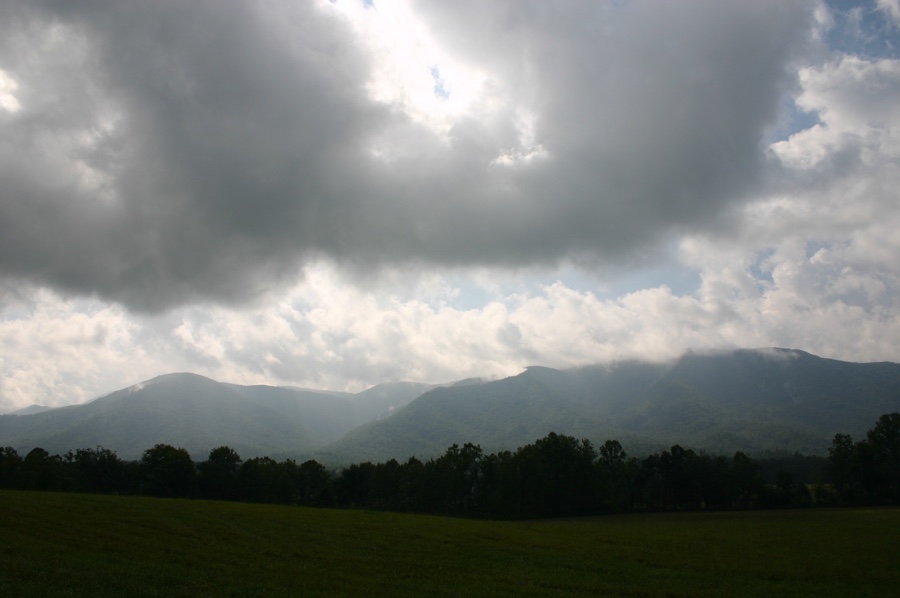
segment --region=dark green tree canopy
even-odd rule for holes
[[[143,453],[141,463],[144,474],[145,492],[154,496],[175,497],[188,497],[194,493],[196,482],[196,470],[194,462],[186,449],[182,448],[177,448],[167,444],[158,444]]]

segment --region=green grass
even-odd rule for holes
[[[423,516],[212,502],[44,493],[0,492],[0,594],[7,596],[241,596],[295,595],[523,596],[534,595],[673,596],[896,596],[900,583],[895,541],[900,537],[900,509],[827,510],[733,513],[641,515],[530,522],[489,522]]]

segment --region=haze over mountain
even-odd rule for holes
[[[452,444],[475,443],[490,451],[516,448],[552,432],[588,438],[597,443],[617,438],[632,455],[680,445],[712,452],[795,451],[810,454],[824,454],[836,432],[862,436],[882,414],[900,410],[900,363],[846,363],[787,348],[706,353],[689,353],[674,362],[663,364],[634,361],[564,370],[533,366],[519,375],[495,381],[468,380],[445,386],[400,382],[379,385],[357,394],[273,387],[225,384],[192,374],[169,374],[110,394],[86,404],[54,409],[36,414],[0,416],[0,443],[24,452],[38,445],[53,453],[101,445],[128,459],[139,458],[141,451],[161,442],[183,447],[200,461],[215,446],[229,445],[245,457],[262,456],[317,459],[328,464],[435,456]]]
[[[228,444],[244,457],[302,455],[337,439],[355,427],[388,415],[392,409],[401,407],[433,386],[424,384],[402,382],[379,385],[358,394],[321,392],[266,386],[244,386],[220,383],[191,373],[176,373],[162,376],[109,394],[85,404],[58,408],[30,415],[0,415],[0,445],[9,445],[26,450],[38,446],[54,453],[100,445],[113,450],[126,459],[138,459],[142,451],[158,443],[167,443],[187,448],[195,458],[204,458],[212,448]]]

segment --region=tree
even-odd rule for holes
[[[377,464],[373,466],[368,477],[368,497],[367,502],[369,507],[382,510],[403,510],[404,500],[404,469],[395,459],[391,459],[386,462]]]
[[[314,460],[307,460],[299,466],[298,475],[297,493],[300,504],[323,507],[329,507],[334,505],[335,499],[331,481],[331,476],[324,466]]]
[[[208,459],[198,465],[199,481],[202,495],[207,498],[222,500],[232,500],[238,498],[238,474],[242,461],[240,455],[234,450],[227,446],[222,446],[212,450],[209,454]]]
[[[883,414],[872,429],[868,431],[866,439],[854,444],[850,436],[843,434],[836,434],[829,452],[829,468],[836,491],[840,500],[845,503],[866,501],[870,503],[900,503],[900,413]]]
[[[19,487],[22,464],[22,459],[14,448],[10,446],[0,448],[0,488],[5,488],[9,489]]]
[[[521,481],[517,465],[513,455],[508,449],[497,453],[484,456],[481,460],[480,465],[481,472],[477,488],[476,502],[479,506],[480,512],[486,514],[499,517],[510,517],[520,514],[522,505]]]
[[[434,505],[439,512],[454,514],[475,508],[476,489],[481,475],[481,463],[483,452],[480,446],[466,442],[462,447],[456,444],[449,447],[443,456],[428,463],[426,467],[427,476],[426,501]]]
[[[641,462],[636,483],[636,490],[641,497],[644,507],[652,509],[697,509],[723,502],[723,496],[727,478],[727,462],[717,462],[704,455],[699,455],[692,450],[684,448],[676,444],[668,450],[655,455],[650,455]]]
[[[844,503],[851,503],[858,494],[857,487],[858,487],[857,452],[856,447],[850,435],[838,433],[834,437],[829,451],[829,469],[836,492],[840,501]]]
[[[807,507],[811,506],[812,497],[806,485],[797,479],[792,473],[785,470],[778,470],[775,476],[775,484],[765,488],[763,500],[767,508],[786,508]]]
[[[401,510],[409,512],[421,512],[424,508],[424,500],[425,492],[424,488],[426,471],[425,463],[415,457],[410,457],[401,467],[401,488],[400,490],[402,502],[400,506]]]
[[[522,478],[523,514],[546,516],[569,515],[588,512],[596,506],[595,491],[594,460],[596,456],[592,443],[586,439],[580,441],[576,438],[551,432],[548,436],[518,450],[515,456]]]
[[[57,455],[52,456],[44,448],[36,447],[27,454],[22,463],[22,472],[26,488],[37,490],[52,490],[59,489],[62,481],[61,460]]]
[[[598,496],[599,506],[605,511],[621,511],[627,509],[630,501],[629,496],[630,482],[628,474],[628,461],[627,456],[621,444],[616,440],[607,440],[598,450],[598,456],[596,464],[598,483]]]
[[[742,452],[737,451],[731,461],[732,483],[732,506],[744,509],[758,506],[764,484],[759,472],[759,465]]]
[[[292,459],[280,463],[269,457],[257,457],[246,461],[242,464],[238,473],[238,483],[241,490],[241,497],[245,500],[267,503],[296,504],[297,500],[297,475],[298,467]]]
[[[152,448],[144,451],[141,462],[145,493],[155,496],[168,497],[188,497],[194,495],[197,481],[195,465],[186,449],[182,448],[177,448],[167,444],[157,444]]]
[[[900,502],[900,413],[883,414],[874,427],[867,432],[867,439],[872,451],[873,463],[878,482],[877,499],[881,501]]]
[[[370,485],[376,466],[369,461],[357,464],[353,464],[341,471],[334,483],[337,500],[339,505],[355,508],[364,508],[370,506]]]
[[[74,453],[68,452],[65,457],[73,473],[73,482],[77,490],[85,492],[96,492],[103,493],[126,492],[130,490],[130,483],[127,465],[111,450],[99,446],[94,449],[77,449]]]
[[[684,448],[676,444],[671,447],[669,452],[662,452],[662,462],[668,490],[668,497],[671,501],[671,506],[677,509],[695,509],[704,506],[704,491],[711,483],[703,471],[702,460],[693,450]]]

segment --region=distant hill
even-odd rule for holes
[[[382,460],[416,455],[422,458],[440,454],[452,443],[474,442],[488,451],[517,448],[553,431],[599,442],[617,438],[631,455],[655,451],[677,444],[713,452],[731,453],[737,450],[755,454],[778,450],[824,455],[837,431],[861,438],[881,414],[900,410],[900,365],[892,363],[852,363],[820,358],[802,351],[782,349],[728,351],[709,354],[689,353],[672,364],[629,362],[561,371],[533,366],[518,376],[482,384],[437,388],[423,395],[390,418],[365,425],[317,453],[322,461],[353,462],[363,459]]]
[[[52,409],[52,407],[36,404],[35,404],[16,410],[9,414],[16,415],[28,415],[38,413]]]
[[[851,363],[821,358],[798,350],[766,349],[687,354],[668,365],[633,361],[563,370],[532,366],[520,375],[495,381],[472,379],[441,386],[404,382],[382,384],[357,394],[279,387],[224,384],[193,374],[170,374],[106,395],[89,403],[28,414],[0,416],[0,446],[13,446],[22,454],[38,446],[54,453],[100,445],[116,451],[123,459],[134,459],[158,442],[187,448],[196,461],[205,459],[210,449],[226,444],[246,458],[257,456],[303,459],[313,457],[328,465],[440,455],[452,444],[477,443],[487,452],[517,448],[555,431],[600,443],[615,438],[634,456],[678,445],[716,453],[786,451],[824,455],[835,433],[848,433],[860,439],[882,414],[900,410],[900,365],[892,363]]]
[[[165,375],[107,395],[85,404],[59,408],[28,415],[0,415],[0,446],[12,446],[23,452],[39,446],[53,453],[101,445],[115,451],[124,459],[138,459],[142,451],[161,442],[186,448],[196,460],[203,460],[212,448],[227,444],[243,456],[302,457],[325,444],[336,440],[355,427],[388,415],[392,409],[401,407],[432,386],[412,383],[394,383],[377,386],[358,394],[339,394],[265,386],[244,386],[220,383],[195,374],[182,373]]]

